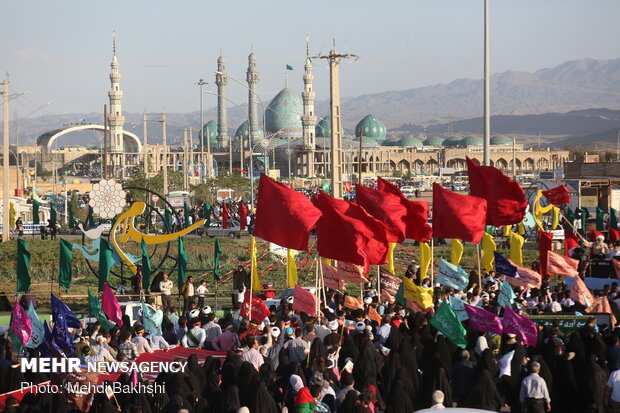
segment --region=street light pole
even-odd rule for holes
[[[483,162],[485,166],[490,166],[490,78],[490,66],[489,43],[489,19],[488,0],[484,0],[484,153]]]
[[[4,108],[3,131],[3,210],[3,219],[2,242],[8,242],[9,240],[9,174],[9,113],[9,80],[5,79],[3,83],[3,102]]]
[[[201,171],[200,175],[201,183],[205,183],[205,174],[210,177],[210,169],[207,165],[207,163],[204,158],[204,117],[203,94],[203,86],[207,84],[202,78],[198,82],[200,89],[200,136],[201,152],[200,150],[201,161],[200,165]],[[210,152],[210,143],[209,141],[210,137],[208,137],[207,142],[207,158],[209,158]]]

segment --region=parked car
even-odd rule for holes
[[[271,305],[275,305],[278,309],[280,306],[281,300],[289,300],[291,304],[293,302],[294,288],[287,288],[279,293],[273,298],[265,300],[265,304],[269,309]],[[315,295],[316,295],[316,287],[301,287]]]
[[[236,238],[240,238],[244,235],[248,235],[248,229],[242,230],[241,231],[239,222],[232,219],[229,223],[229,227],[225,229],[219,224],[213,224],[209,227],[207,235],[211,238],[220,237],[227,237],[232,239]]]

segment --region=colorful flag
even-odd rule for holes
[[[163,314],[162,310],[154,310],[150,307],[146,305],[144,301],[141,302],[143,323],[145,330],[146,330],[156,335],[162,335],[162,329],[161,329],[163,318]]]
[[[59,347],[64,353],[69,355],[73,353],[75,349],[71,335],[68,329],[69,327],[67,321],[67,311],[68,307],[60,300],[51,293],[51,309],[53,325],[52,333],[52,340],[54,344],[59,346]]]
[[[293,66],[287,64],[286,66],[286,70],[294,70]]]
[[[499,291],[499,295],[497,300],[499,305],[503,307],[509,306],[513,303],[516,296],[511,286],[508,282],[504,281],[501,284]]]
[[[368,283],[369,281],[365,276],[364,267],[359,265],[354,264],[342,261],[338,261],[336,265],[338,272],[339,276],[343,281],[355,283]]]
[[[501,335],[503,331],[503,327],[500,318],[496,315],[484,309],[465,304],[465,309],[467,313],[470,325],[474,329],[481,332],[490,332],[499,335]]]
[[[257,291],[261,290],[261,285],[258,272],[257,257],[257,252],[256,241],[254,236],[250,236],[250,269],[251,275],[250,273],[251,279],[252,289]]]
[[[394,303],[396,293],[397,293],[401,283],[402,282],[400,278],[395,276],[391,273],[384,269],[381,266],[379,272],[380,280],[381,301],[385,301],[390,303]]]
[[[44,326],[39,317],[34,307],[31,303],[27,312],[31,325],[31,334],[30,338],[24,347],[31,348],[38,348],[44,341],[45,337],[45,333]]]
[[[370,265],[379,265],[387,263],[388,243],[384,224],[370,215],[359,205],[346,201],[336,199],[321,191],[313,200],[314,205],[323,213],[316,225],[318,251],[321,256],[364,266],[366,274]]]
[[[250,312],[250,299],[252,304],[252,309],[250,319],[259,323],[265,320],[268,316],[269,318],[270,312],[265,303],[261,298],[256,295],[252,293],[250,289],[246,289],[244,296],[244,300],[241,307],[240,312],[240,316],[243,317],[247,316]]]
[[[461,268],[452,264],[441,257],[438,269],[438,274],[435,281],[443,286],[447,286],[456,290],[462,290],[466,288],[469,282],[469,275]]]
[[[394,250],[397,244],[393,242],[389,242],[388,255],[388,261],[387,265],[388,267],[388,271],[391,273],[395,273],[394,256]]]
[[[585,234],[587,224],[587,220],[590,216],[590,214],[587,208],[588,207],[584,207],[580,209],[579,208],[579,212],[581,223],[581,229],[582,234]]]
[[[211,212],[212,206],[207,202],[206,201],[203,205],[203,219],[205,219],[206,220],[204,225],[207,230],[210,228],[211,220]]]
[[[275,243],[283,247],[299,250],[307,250],[310,232],[321,215],[321,211],[314,206],[305,195],[292,189],[287,186],[261,174],[258,193],[254,235],[267,241]]]
[[[467,304],[466,302],[451,295],[449,297],[449,303],[452,309],[458,317],[460,321],[464,321],[469,319],[469,317],[465,307]]]
[[[372,305],[368,307],[368,311],[367,318],[371,320],[376,321],[378,325],[381,325],[382,319],[382,318],[375,309]]]
[[[549,274],[556,275],[560,275],[572,277],[579,277],[578,268],[579,261],[575,259],[562,255],[556,253],[552,251],[548,251],[547,270]]]
[[[548,258],[548,254],[551,249],[552,245],[552,234],[544,231],[539,231],[539,258],[540,272],[543,277],[551,274],[547,267]]]
[[[88,212],[86,220],[86,227],[89,228],[95,228],[96,226],[93,215],[93,207],[89,205],[88,208]]]
[[[511,232],[510,235],[510,258],[516,265],[523,266],[523,255],[522,250],[524,243],[524,238],[517,233]]]
[[[301,312],[304,312],[310,316],[314,316],[316,314],[317,302],[317,297],[309,291],[308,291],[296,284],[294,287],[294,291],[293,310]]]
[[[504,308],[503,331],[506,334],[514,334],[520,337],[521,341],[529,346],[534,347],[537,345],[538,330],[536,324],[527,317],[521,316],[512,310],[509,305]]]
[[[494,253],[495,261],[495,268],[497,273],[505,275],[509,278],[514,278],[519,276],[517,272],[517,268],[512,262],[507,259],[501,254],[495,251]]]
[[[17,265],[16,269],[17,275],[17,292],[27,292],[30,290],[31,282],[29,271],[30,259],[30,253],[28,250],[29,244],[21,238],[17,240]]]
[[[141,253],[142,283],[142,287],[145,291],[150,290],[151,284],[151,265],[150,258],[149,254],[147,250],[147,245],[143,237],[140,244],[141,246]]]
[[[72,263],[73,259],[72,250],[72,244],[64,239],[60,239],[59,248],[59,285],[66,291],[69,289],[72,281]]]
[[[497,168],[490,166],[481,166],[467,157],[467,163],[471,195],[485,199],[487,202],[486,215],[486,223],[498,226],[512,224],[516,224],[522,221],[527,209],[528,203],[523,190],[519,184],[507,176]]]
[[[608,238],[609,242],[615,242],[620,241],[620,231],[612,228],[608,228]]]
[[[459,319],[455,313],[445,301],[440,304],[440,305],[430,322],[434,327],[448,338],[454,344],[462,348],[466,348],[467,342],[465,338],[466,332]]]
[[[484,271],[488,271],[492,270],[495,258],[496,245],[493,236],[485,232],[482,237],[482,243],[481,241],[482,251],[482,261],[481,266]]]
[[[228,229],[229,227],[229,208],[227,204],[223,202],[221,216],[222,220],[222,224],[221,224],[223,229]]]
[[[183,209],[184,213],[184,228],[188,228],[190,225],[190,208],[186,201],[185,203],[184,201]]]
[[[102,310],[106,315],[110,321],[114,322],[117,326],[121,327],[123,325],[122,316],[123,315],[121,307],[116,298],[114,293],[107,283],[105,283],[101,303],[102,301]]]
[[[461,241],[457,239],[452,239],[451,242],[451,263],[454,265],[459,265],[460,262],[462,258],[464,250],[464,247]]]
[[[115,324],[109,321],[105,313],[103,312],[101,307],[102,305],[100,300],[90,292],[90,288],[88,290],[89,315],[94,316],[97,320],[103,329],[109,330],[115,326]]]
[[[549,203],[554,205],[569,204],[570,202],[570,198],[569,193],[565,185],[560,185],[556,187],[542,192],[545,197]]]
[[[367,188],[361,185],[356,185],[356,203],[366,210],[366,212],[380,221],[385,225],[387,238],[390,243],[401,243],[405,240],[406,226],[404,220],[407,214],[407,210],[401,201],[400,197],[391,193]]]
[[[98,280],[98,286],[99,292],[103,291],[104,285],[108,280],[109,275],[111,268],[113,264],[112,255],[113,249],[111,245],[105,239],[101,238],[99,240],[99,257]]]
[[[421,287],[415,284],[409,278],[401,277],[402,282],[398,292],[397,293],[397,301],[401,302],[403,301],[398,299],[399,293],[402,295],[402,298],[413,301],[417,303],[423,308],[425,309],[433,305],[433,289]]]
[[[604,231],[604,217],[605,213],[604,210],[597,206],[596,211],[596,230],[600,231]]]
[[[68,224],[70,229],[76,228],[75,227],[75,217],[73,208],[73,204],[70,202],[68,206]]]
[[[435,183],[433,185],[433,216],[437,218],[433,220],[433,236],[441,238],[456,238],[475,243],[479,242],[484,232],[487,209],[487,203],[485,199],[473,196],[462,195],[448,190]]]
[[[220,258],[222,251],[219,239],[216,238],[214,245],[214,278],[217,282],[221,280],[220,269]]]
[[[579,242],[576,233],[574,233],[567,229],[564,229],[564,250],[565,256],[569,257],[571,256],[574,249],[575,248],[579,246]],[[611,231],[610,229],[610,233],[611,235]]]
[[[432,260],[432,252],[430,246],[426,243],[420,243],[420,266],[419,271],[421,280],[422,278],[423,280],[426,276]]]
[[[296,268],[295,258],[293,254],[293,249],[287,249],[287,287],[291,288],[295,287],[298,281],[297,266]]]
[[[184,241],[183,237],[178,237],[178,249],[177,270],[178,284],[179,288],[185,283],[186,279],[187,266],[188,262],[188,257],[184,245]]]
[[[586,285],[583,281],[580,276],[575,276],[574,279],[570,294],[570,298],[576,302],[578,302],[587,307],[591,306],[595,301],[594,297]]]
[[[509,260],[509,264],[510,264],[516,267],[517,271],[517,277],[511,277],[507,276],[505,280],[512,286],[518,286],[534,288],[540,288],[542,283],[541,276],[538,272],[524,267],[517,266]]]
[[[19,303],[16,294],[14,301],[13,310],[11,316],[11,330],[14,336],[17,338],[19,346],[17,347],[24,347],[29,341],[31,337],[32,333],[32,324],[30,319],[27,314]]]
[[[554,206],[552,210],[552,230],[556,230],[559,224],[560,216],[560,208]]]

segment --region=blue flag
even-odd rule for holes
[[[58,347],[53,338],[53,336],[48,324],[46,320],[44,323],[44,343],[40,346],[41,356],[44,357],[49,357],[62,358],[66,357],[63,351]]]
[[[75,347],[68,329],[68,322],[67,313],[68,307],[60,300],[51,293],[51,301],[52,317],[54,324],[52,331],[52,340],[63,350],[65,354],[71,354],[75,351]],[[71,315],[75,316],[71,312]]]
[[[293,66],[287,64],[286,67],[287,70],[294,70]]]
[[[67,327],[72,328],[81,329],[82,325],[80,321],[77,317],[70,309],[65,303],[60,300],[58,300],[60,303],[64,308],[65,316],[67,323]]]
[[[448,286],[457,290],[462,290],[467,287],[469,280],[469,275],[461,268],[447,261],[442,258],[440,261],[436,282],[444,286]]]
[[[509,262],[503,255],[495,251],[494,253],[495,259],[495,266],[497,273],[505,275],[511,277],[517,278],[521,278],[518,274],[517,267]]]
[[[502,307],[511,306],[516,296],[512,288],[508,282],[504,281],[501,284],[499,291],[498,304]]]
[[[145,329],[150,332],[156,335],[162,335],[161,325],[163,320],[163,312],[160,310],[153,310],[143,302],[141,304],[142,308],[143,324]]]
[[[467,303],[460,299],[456,298],[452,296],[449,296],[450,304],[451,307],[459,319],[459,320],[464,321],[469,319],[465,306]]]

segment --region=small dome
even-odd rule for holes
[[[318,137],[325,137],[323,138],[331,137],[331,116],[327,115],[319,121],[315,128],[315,136]]]
[[[463,138],[460,143],[460,146],[481,146],[484,144],[484,140],[482,137],[474,136],[470,136]]]
[[[218,134],[218,130],[217,123],[212,120],[203,125],[202,131],[204,135],[205,142],[205,148],[209,143],[211,148],[217,148],[218,146],[217,138]],[[201,142],[201,137],[199,133],[199,140],[197,144],[198,146]]]
[[[450,137],[443,141],[443,146],[448,147],[453,147],[460,146],[462,139],[463,138],[457,137]]]
[[[378,142],[375,139],[366,137],[364,136],[362,143],[362,147],[364,148],[371,147],[378,147],[380,146]],[[356,138],[352,140],[359,143],[359,138]],[[359,145],[359,144],[360,143],[356,144]]]
[[[243,138],[244,141],[247,141],[249,137],[249,125],[247,119],[243,124],[238,127],[236,131],[234,136],[237,138]],[[259,127],[258,126],[256,132],[255,130],[255,135],[256,135],[260,138],[264,137],[263,130]]]
[[[303,106],[300,98],[296,95],[288,88],[284,88],[273,98],[266,109],[265,118],[267,132],[288,138],[296,138],[302,136],[302,126],[301,117],[303,113]]]
[[[440,137],[437,136],[435,137],[428,138],[423,141],[425,147],[426,146],[442,146],[444,139]]]
[[[500,135],[491,137],[490,142],[491,145],[512,145],[513,141],[514,140],[510,137],[504,136],[498,136]]]
[[[397,137],[394,136],[387,139],[382,142],[382,146],[399,146],[400,142],[401,139]]]
[[[420,147],[424,146],[423,142],[420,140],[411,136],[406,136],[408,137],[404,137],[399,140],[398,146],[409,147]]]
[[[372,115],[370,114],[365,117],[356,125],[355,130],[355,136],[359,138],[362,134],[365,138],[367,137],[372,138],[379,142],[385,140],[386,134],[386,128],[384,123]]]

